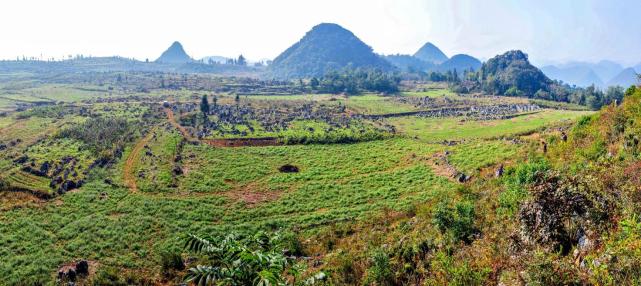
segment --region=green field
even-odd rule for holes
[[[376,95],[360,95],[351,97],[345,102],[346,106],[360,113],[367,114],[379,114],[398,113],[409,112],[419,110],[412,106],[407,104],[403,104],[393,101],[393,98],[389,97],[384,97]]]
[[[131,277],[149,276],[154,281],[162,280],[160,252],[180,250],[185,233],[217,235],[233,232],[252,233],[258,230],[274,231],[280,229],[294,231],[303,240],[321,237],[338,225],[357,225],[383,213],[414,213],[418,205],[432,206],[443,201],[458,199],[461,186],[435,159],[445,153],[450,167],[480,181],[485,175],[484,170],[506,162],[522,153],[528,142],[507,140],[551,126],[566,125],[589,112],[546,109],[504,120],[478,120],[456,117],[425,118],[408,116],[372,120],[354,119],[341,128],[321,119],[298,118],[292,121],[283,130],[267,131],[256,121],[251,121],[253,132],[242,124],[221,126],[220,133],[203,139],[185,138],[168,119],[160,104],[163,99],[173,102],[180,108],[186,108],[200,101],[201,91],[156,89],[145,92],[106,91],[106,87],[62,85],[29,86],[18,92],[67,103],[63,105],[37,107],[0,117],[0,143],[12,144],[0,156],[0,178],[12,188],[52,194],[53,198],[47,200],[29,197],[28,193],[0,192],[0,258],[0,276],[7,285],[50,284],[58,268],[71,261],[87,259],[102,269],[114,268]],[[310,103],[314,110],[324,105],[334,108],[345,105],[340,114],[386,114],[416,111],[422,108],[400,102],[401,97],[440,98],[444,95],[455,104],[494,104],[494,97],[461,97],[443,88],[422,92],[405,92],[399,97],[369,94],[347,97],[327,95],[243,95],[237,103],[232,94],[217,94],[219,104],[238,110],[240,106],[278,111]],[[226,128],[248,132],[245,137],[279,137],[292,140],[293,145],[258,147],[221,148],[208,145],[205,140],[240,137],[228,134]],[[53,173],[85,182],[83,186],[58,196],[49,184]],[[57,162],[68,171],[36,175],[23,171],[27,167],[38,169],[46,162]],[[197,109],[186,112],[176,112],[177,122],[193,120],[196,125],[183,127],[198,130]],[[380,137],[363,135],[382,126],[394,126],[397,131]],[[288,164],[298,167],[297,173],[282,173],[278,168]],[[330,137],[339,135],[352,140],[350,144],[337,144]],[[501,102],[523,102],[519,99],[497,99]],[[111,98],[114,102],[94,102],[99,98]],[[462,141],[454,145],[440,144],[445,141]],[[104,137],[87,138],[94,131]],[[76,137],[61,138],[63,131]],[[220,120],[212,114],[207,120]],[[102,127],[112,133],[99,133]],[[27,161],[17,160],[24,155]]]
[[[455,140],[476,139],[481,138],[485,139],[526,133],[547,126],[562,123],[567,123],[580,117],[590,114],[592,112],[578,111],[556,110],[545,110],[545,111],[519,116],[505,120],[495,120],[479,121],[467,120],[464,118],[450,118],[442,119],[407,117],[401,117],[392,119],[389,121],[405,134],[422,140],[431,142],[447,140]]]

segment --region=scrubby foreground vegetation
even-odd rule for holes
[[[316,238],[330,247],[325,247],[331,254],[325,256],[337,284],[374,283],[378,285],[427,284],[479,285],[488,284],[517,285],[638,285],[641,281],[641,254],[638,247],[641,224],[639,217],[639,145],[638,139],[641,99],[641,91],[630,89],[622,106],[609,105],[599,113],[581,118],[577,123],[561,131],[555,129],[535,134],[545,144],[543,148],[536,142],[531,143],[515,156],[510,164],[502,165],[471,183],[461,186],[441,199],[418,205],[411,212],[399,213],[390,211],[366,222],[335,229]]]
[[[47,78],[8,74],[0,85],[0,106],[4,111],[0,119],[0,253],[0,285],[174,285],[184,283],[202,285],[521,285],[615,285],[640,283],[639,243],[639,130],[641,91],[629,88],[623,101],[612,101],[596,114],[581,106],[539,99],[455,92],[456,86],[418,79],[401,81],[389,73],[356,71],[297,81],[280,81],[159,73],[89,73]],[[355,89],[325,90],[342,83]],[[376,83],[384,89],[399,88],[388,93],[370,85]]]

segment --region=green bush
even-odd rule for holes
[[[104,154],[109,153],[116,149],[123,147],[125,143],[132,141],[137,128],[133,123],[123,118],[110,118],[97,117],[89,119],[83,123],[74,125],[71,127],[61,130],[57,136],[60,138],[71,138],[84,142],[95,154]]]
[[[206,265],[198,265],[189,269],[185,281],[200,285],[280,285],[286,282],[286,273],[300,275],[296,268],[295,258],[286,254],[286,245],[291,245],[291,238],[284,237],[278,232],[271,234],[263,232],[258,232],[252,236],[242,237],[232,234],[210,240],[191,235],[187,238],[185,246],[188,250],[196,254],[202,255]],[[320,284],[325,278],[324,274],[309,280]]]
[[[90,284],[96,286],[124,286],[128,285],[124,279],[120,275],[120,270],[116,268],[107,266],[105,267],[100,267],[97,271],[94,277],[91,279]]]
[[[161,268],[162,275],[168,276],[172,275],[176,271],[181,271],[185,269],[185,265],[182,257],[179,252],[168,250],[160,252],[159,256]]]
[[[459,286],[480,285],[484,285],[492,270],[484,267],[475,267],[471,265],[466,261],[460,261],[443,251],[439,251],[435,255],[434,259],[431,264],[430,274],[433,275],[422,285],[452,285]]]
[[[579,154],[583,157],[589,160],[594,161],[598,160],[598,159],[603,157],[607,152],[607,148],[606,143],[601,140],[597,140],[591,144],[589,148],[581,149],[578,150]]]
[[[536,286],[559,285],[582,285],[581,281],[578,279],[579,275],[573,265],[561,259],[555,255],[547,255],[541,252],[537,252],[527,268],[525,278],[526,284]]]
[[[454,239],[468,243],[472,242],[472,237],[476,230],[474,224],[476,215],[475,214],[473,202],[458,202],[453,209],[448,202],[442,201],[437,206],[433,215],[433,222],[438,229],[443,233],[450,232]]]
[[[457,266],[451,268],[449,272],[451,277],[448,285],[457,285],[464,286],[479,285],[483,285],[486,280],[488,275],[491,273],[491,269],[486,268],[480,269],[475,269],[470,266],[468,262],[466,262],[461,265]]]
[[[550,168],[549,164],[543,159],[534,159],[529,162],[520,164],[513,168],[508,168],[505,173],[504,179],[504,183],[506,190],[500,194],[498,199],[499,203],[498,213],[509,216],[513,216],[518,210],[519,205],[526,199],[528,194],[527,189],[528,185],[535,183],[538,177],[544,176]]]
[[[368,285],[374,282],[378,285],[395,285],[394,280],[393,273],[389,257],[385,251],[381,249],[376,249],[373,253],[370,259],[370,266],[367,271],[367,277],[366,281]]]

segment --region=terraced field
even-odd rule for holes
[[[545,126],[547,127],[562,124],[566,124],[591,113],[587,111],[549,110],[545,110],[529,114],[525,114],[508,119],[500,120],[471,121],[464,118],[431,118],[409,117],[401,117],[390,119],[391,124],[395,126],[403,133],[424,141],[433,142],[448,140],[453,141],[469,139],[487,139],[513,135],[524,134]]]
[[[214,234],[284,229],[296,232],[303,240],[323,235],[331,226],[365,221],[383,212],[408,213],[415,212],[417,203],[432,206],[457,196],[462,184],[457,176],[461,174],[473,181],[487,176],[487,169],[492,169],[539,142],[519,135],[533,132],[549,126],[563,126],[589,112],[544,109],[502,120],[474,120],[456,117],[393,116],[389,118],[365,119],[353,115],[390,114],[421,110],[420,106],[399,102],[397,98],[370,94],[345,98],[327,95],[243,96],[238,104],[230,93],[217,95],[219,105],[228,105],[230,112],[246,107],[258,109],[287,104],[312,106],[300,113],[306,116],[323,104],[331,108],[346,107],[336,111],[353,121],[346,121],[353,129],[356,123],[379,128],[394,126],[395,130],[383,137],[351,141],[348,145],[317,141],[283,146],[220,148],[205,143],[212,138],[196,136],[202,116],[196,106],[202,94],[195,91],[155,90],[144,96],[134,91],[115,102],[93,102],[95,96],[105,96],[101,89],[47,86],[30,89],[42,97],[57,99],[70,92],[68,114],[61,114],[55,106],[18,112],[0,118],[0,144],[22,139],[1,151],[0,166],[2,182],[16,188],[48,192],[54,198],[43,200],[4,193],[0,196],[0,254],[0,275],[7,284],[49,284],[59,267],[71,261],[87,259],[102,269],[117,269],[123,275],[163,279],[159,266],[162,251],[179,251],[185,233]],[[63,161],[70,156],[75,163],[66,178],[71,178],[74,170],[85,184],[60,194],[49,186],[53,178],[23,171],[27,165],[37,169],[47,162]],[[330,124],[316,119],[294,119],[283,129],[272,134],[256,131],[245,136],[330,131]],[[400,97],[438,98],[444,95],[452,100],[468,100],[444,89],[404,94]],[[111,141],[108,134],[96,141],[83,137],[88,127],[119,131],[118,140]],[[158,99],[168,99],[172,105],[183,107],[170,115]],[[61,138],[56,135],[65,130],[76,139]],[[284,165],[296,166],[296,172],[283,172]],[[16,161],[22,153],[29,158],[26,162]],[[491,99],[481,97],[471,100],[488,103]],[[208,120],[215,121],[218,115],[210,115]],[[195,122],[194,126],[180,125],[186,122]]]

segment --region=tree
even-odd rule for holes
[[[218,100],[216,96],[214,94],[212,99],[213,103],[213,107],[216,108],[217,106],[217,100]]]
[[[549,100],[553,100],[553,98],[551,98],[551,94],[548,92],[541,89],[540,89],[534,94],[534,98],[539,99]]]
[[[316,90],[318,88],[319,84],[319,80],[315,77],[313,77],[310,81],[310,85],[312,89],[312,90]]]
[[[200,105],[200,109],[203,114],[203,116],[205,116],[209,113],[210,109],[209,103],[208,100],[207,95],[203,95],[202,98]]]
[[[240,101],[240,97],[239,94],[236,94],[235,99],[236,105],[239,105]]]
[[[629,96],[635,93],[637,88],[637,87],[633,85],[631,86],[627,89],[626,90],[624,95],[627,96]]]
[[[238,58],[236,64],[242,66],[246,66],[247,64],[245,57],[241,54]]]
[[[618,103],[619,105],[622,101],[625,93],[623,87],[619,86],[610,86],[607,90],[604,97],[604,104],[610,104],[614,102]]]

